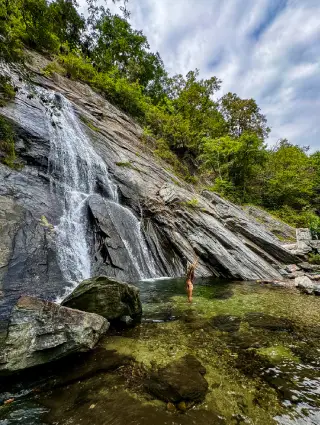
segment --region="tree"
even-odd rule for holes
[[[185,78],[180,74],[168,79],[166,91],[169,98],[171,109],[167,109],[170,114],[181,116],[181,120],[188,121],[188,126],[194,134],[190,137],[180,140],[179,146],[173,146],[173,148],[179,148],[182,154],[189,153],[192,157],[196,157],[200,152],[203,137],[209,137],[213,138],[223,135],[226,129],[224,120],[217,108],[217,104],[212,98],[215,93],[219,90],[221,82],[217,77],[212,77],[208,79],[199,79],[199,70],[189,71]]]
[[[85,21],[84,17],[79,15],[77,11],[78,3],[74,0],[54,0],[49,6],[48,10],[48,14],[52,23],[52,30],[58,37],[61,43],[67,43],[72,48],[78,47],[80,43],[82,33],[85,27]]]
[[[162,88],[166,77],[166,73],[163,63],[159,54],[150,52],[147,39],[141,31],[134,30],[127,20],[117,15],[112,15],[109,10],[103,10],[99,20],[94,24],[95,28],[92,36],[94,40],[88,53],[93,59],[100,71],[108,71],[115,67],[119,70],[121,76],[126,78],[131,82],[137,82],[141,85],[144,92],[158,102],[163,96],[164,92]]]
[[[233,197],[242,202],[251,201],[253,196],[256,196],[255,180],[260,170],[266,159],[266,154],[265,147],[263,143],[255,133],[243,133],[239,138],[233,138],[229,135],[214,139],[206,138],[203,140],[201,160],[205,169],[211,169],[215,172],[217,181],[216,188],[222,187],[224,192],[229,192]]]
[[[261,114],[260,109],[254,99],[242,99],[235,94],[229,92],[221,98],[219,102],[220,110],[228,124],[229,132],[232,136],[239,137],[245,132],[255,133],[259,137],[263,139],[267,138],[270,130],[267,126],[267,120],[265,116]]]
[[[286,205],[298,211],[310,205],[313,195],[315,176],[315,170],[312,165],[312,160],[308,156],[306,152],[302,147],[289,143],[286,139],[282,139],[269,153],[264,173],[263,205],[272,209],[278,209]]]

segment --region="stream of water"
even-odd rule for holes
[[[139,221],[131,211],[119,203],[117,187],[111,180],[105,163],[95,151],[85,131],[70,102],[62,96],[52,92],[44,91],[50,136],[49,172],[51,184],[51,190],[57,194],[62,203],[63,212],[59,225],[55,228],[59,260],[61,269],[66,280],[74,285],[68,288],[69,293],[81,281],[90,277],[91,273],[90,239],[88,233],[90,227],[88,215],[87,201],[90,195],[98,192],[97,188],[98,182],[106,195],[105,204],[113,223],[125,246],[132,263],[141,279],[157,276],[154,263],[142,234]]]
[[[12,397],[16,400],[0,409],[0,425],[13,425],[198,425],[320,425],[320,298],[303,295],[292,289],[278,288],[247,282],[220,282],[215,279],[197,280],[195,287],[193,304],[187,304],[183,279],[139,281],[144,313],[142,323],[136,327],[122,330],[114,329],[101,341],[99,347],[92,353],[74,358],[66,358],[55,367],[46,364],[38,373],[32,372],[19,383],[0,387],[0,401]],[[184,413],[177,410],[168,411],[166,403],[149,394],[144,385],[145,377],[155,368],[164,366],[186,354],[193,354],[206,369],[205,378],[210,386],[203,403],[193,405]]]

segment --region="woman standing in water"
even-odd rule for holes
[[[195,277],[195,269],[198,263],[198,259],[197,259],[188,267],[187,271],[186,284],[186,290],[188,298],[189,303],[193,302],[192,301],[193,286]]]

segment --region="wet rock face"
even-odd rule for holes
[[[62,305],[80,310],[98,314],[110,320],[120,319],[121,317],[128,316],[134,319],[140,318],[142,314],[142,308],[139,296],[139,289],[134,286],[103,276],[90,279],[84,281],[63,301]]]
[[[195,356],[187,355],[173,362],[167,366],[158,370],[158,372],[153,373],[147,380],[145,387],[147,391],[156,397],[166,402],[178,403],[183,401],[186,402],[199,402],[203,401],[208,389],[208,384],[203,375],[207,372]]]
[[[107,331],[109,324],[107,320],[95,314],[87,313],[60,306],[56,304],[31,297],[21,297],[14,307],[10,319],[7,336],[0,355],[0,373],[8,373],[53,361],[77,351],[87,351],[93,348],[103,334]]]
[[[289,319],[276,317],[264,313],[260,313],[247,313],[245,316],[244,321],[248,322],[250,326],[255,328],[259,328],[271,331],[293,331],[293,324]]]

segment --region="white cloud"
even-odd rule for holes
[[[233,91],[243,97],[254,97],[267,117],[269,124],[272,128],[270,139],[271,144],[281,137],[287,137],[291,142],[304,145],[309,144],[315,149],[320,149],[320,0],[314,0],[213,0],[129,0],[128,6],[131,11],[131,23],[137,29],[142,29],[148,38],[152,50],[159,51],[169,72],[174,73],[186,73],[189,69],[199,68],[203,77],[215,75],[223,80],[222,92]]]

